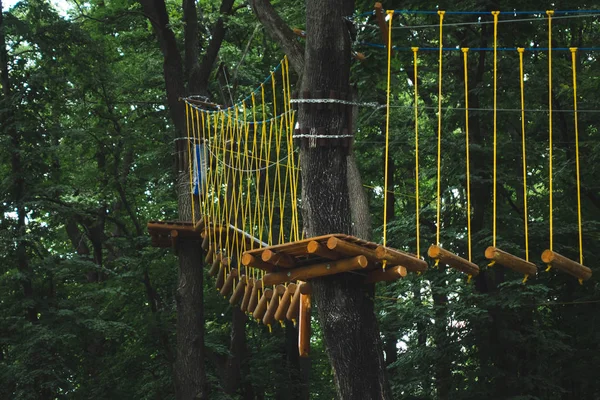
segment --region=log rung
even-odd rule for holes
[[[592,277],[592,270],[589,268],[579,263],[548,249],[543,252],[541,257],[544,263],[556,268],[577,278],[581,280],[586,280]]]
[[[428,255],[433,259],[448,265],[449,266],[471,276],[477,276],[479,273],[479,267],[475,264],[442,248],[432,244],[428,250]]]
[[[491,260],[498,264],[514,270],[528,276],[534,277],[537,273],[537,268],[535,264],[518,257],[492,246],[489,246],[485,251],[485,257],[489,260]]]

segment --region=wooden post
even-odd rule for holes
[[[299,335],[299,339],[298,343],[299,353],[300,357],[308,357],[310,351],[311,323],[311,299],[310,294],[300,294],[299,320],[298,318],[299,323],[298,327]]]
[[[254,285],[254,280],[253,278],[249,278],[246,284],[243,297],[242,302],[240,307],[241,311],[246,312],[248,311],[248,307],[252,293],[252,292]]]
[[[223,286],[220,291],[221,296],[225,296],[227,295],[231,292],[233,288],[234,280],[238,276],[238,272],[236,268],[232,268],[227,277]]]
[[[579,279],[584,280],[589,279],[592,275],[591,269],[583,265],[565,257],[557,253],[550,250],[545,250],[542,254],[542,258],[543,262],[550,265]]]
[[[288,270],[289,271],[275,272],[265,274],[263,278],[264,283],[268,286],[296,280],[306,280],[317,277],[335,274],[353,270],[366,268],[369,264],[367,259],[363,254],[355,257],[347,259],[311,265]]]
[[[384,270],[382,269],[377,269],[369,272],[365,278],[365,283],[374,283],[384,281],[391,281],[399,279],[407,275],[407,270],[404,266],[396,265],[398,266],[389,267]]]
[[[271,298],[264,316],[263,317],[262,321],[264,325],[272,325],[275,321],[274,317],[279,305],[280,301],[280,297],[284,294],[286,290],[285,286],[281,285],[277,285],[275,289]]]
[[[254,281],[254,284],[252,288],[252,291],[247,310],[249,313],[253,313],[258,303],[259,299],[259,292],[262,288],[262,280],[258,280]]]
[[[229,304],[233,305],[237,304],[243,297],[245,293],[246,285],[246,275],[242,275],[239,279],[238,283],[232,295],[229,300]]]
[[[253,268],[258,268],[265,271],[270,272],[274,269],[274,266],[257,258],[250,254],[247,253],[243,253],[241,261],[244,266],[245,266]]]
[[[432,244],[428,250],[428,254],[432,259],[437,260],[449,266],[467,274],[473,276],[477,276],[479,273],[479,267],[475,264],[452,253],[440,247]]]
[[[271,250],[267,249],[262,252],[261,258],[263,262],[271,264],[278,267],[293,268],[296,264],[294,259],[290,256],[286,254],[282,253],[276,253]]]
[[[387,46],[389,34],[388,29],[388,25],[385,20],[386,13],[382,6],[381,2],[376,2],[374,6],[376,19],[379,26],[382,39],[383,43]]]
[[[275,319],[282,322],[286,318],[286,314],[290,306],[292,297],[296,291],[297,285],[291,282],[287,287],[279,302],[278,308],[275,313]]]
[[[383,246],[379,246],[375,251],[376,256],[380,260],[386,260],[389,265],[400,265],[404,266],[408,270],[412,272],[424,272],[427,268],[427,262],[417,257],[417,256],[394,249],[388,248]]]
[[[316,241],[310,241],[307,246],[307,253],[312,254],[331,260],[337,260],[342,257],[340,254],[328,249],[327,247],[322,245]]]
[[[537,268],[535,264],[522,259],[492,246],[489,246],[485,251],[485,257],[501,265],[514,270],[528,276],[535,277],[537,273]]]
[[[253,313],[253,317],[258,320],[261,320],[266,312],[268,300],[272,298],[273,294],[273,290],[269,288],[266,288],[263,294],[259,300],[257,305]]]

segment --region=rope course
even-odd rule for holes
[[[498,47],[503,12],[483,12],[386,10],[377,2],[374,12],[361,14],[357,17],[375,16],[382,35],[383,45],[361,43],[370,46],[385,47],[387,51],[386,104],[359,102],[331,92],[329,98],[321,93],[305,94],[298,98],[292,95],[288,61],[285,57],[262,83],[241,101],[223,108],[195,95],[185,98],[187,136],[176,141],[186,143],[184,172],[190,182],[186,190],[191,209],[191,221],[150,221],[147,226],[154,246],[178,248],[182,240],[197,240],[206,252],[205,262],[210,266],[209,274],[216,278],[216,288],[224,296],[230,296],[229,302],[270,328],[286,319],[299,324],[299,351],[302,356],[308,355],[310,339],[311,278],[347,272],[362,275],[365,283],[395,280],[406,276],[408,271],[420,273],[427,269],[427,263],[421,258],[420,137],[423,129],[420,119],[424,110],[436,111],[436,152],[435,201],[435,243],[430,246],[427,253],[437,266],[440,262],[466,274],[469,280],[480,273],[480,268],[472,262],[470,121],[474,112],[491,112],[493,148],[492,169],[492,244],[484,251],[490,267],[498,264],[522,273],[525,281],[537,275],[537,267],[529,258],[528,170],[526,158],[526,112],[548,112],[548,133],[549,249],[543,252],[542,259],[548,266],[569,273],[582,281],[591,277],[592,271],[583,265],[583,249],[578,117],[580,112],[598,112],[598,110],[579,110],[577,100],[577,52],[600,50],[600,48],[566,48],[571,56],[573,110],[557,110],[552,107],[552,53],[566,49],[552,46],[552,21],[557,14],[564,18],[600,15],[600,10],[560,11],[509,11],[507,15],[531,15],[548,20],[548,48]],[[383,193],[382,244],[373,243],[349,235],[333,234],[310,238],[303,238],[299,209],[300,165],[294,140],[307,140],[314,146],[348,143],[355,135],[347,129],[338,135],[296,127],[294,107],[322,108],[350,107],[385,108],[385,170],[383,187],[372,188]],[[394,143],[391,127],[391,108],[412,108],[414,120],[416,255],[388,248],[388,193],[395,193],[388,180],[390,143]],[[573,113],[576,166],[579,261],[573,261],[555,252],[553,245],[553,116],[556,111]],[[498,176],[498,144],[506,140],[499,127],[498,112],[519,112],[523,195],[524,260],[497,247],[503,238],[497,234]],[[460,204],[466,214],[466,254],[453,253],[444,247],[442,212],[448,189],[442,187],[444,146],[450,135],[445,134],[445,110],[464,111],[464,137],[466,164],[466,204]],[[444,47],[446,17],[456,15],[492,16],[493,22],[493,46],[489,48]],[[438,15],[438,47],[393,46],[394,17],[402,14]],[[469,53],[474,51],[491,51],[493,55],[492,85],[493,108],[469,107]],[[546,51],[548,59],[548,110],[526,109],[525,88],[524,54]],[[498,88],[499,55],[514,51],[518,55],[520,108],[499,108],[497,99],[504,93]],[[451,108],[444,98],[444,54],[448,51],[461,51],[465,97]],[[412,106],[395,105],[393,60],[396,54],[403,51],[412,52]],[[420,105],[419,78],[419,61],[430,51],[437,51],[437,105]],[[456,247],[456,242],[450,242],[447,247]]]

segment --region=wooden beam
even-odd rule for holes
[[[365,283],[374,283],[384,281],[391,281],[399,279],[407,275],[407,270],[404,266],[396,265],[398,266],[387,267],[385,270],[381,269],[377,269],[369,272],[365,278]]]
[[[300,294],[299,320],[298,318],[299,324],[298,323],[299,338],[298,345],[300,357],[308,357],[310,351],[311,323],[311,298],[310,294]]]
[[[374,250],[342,240],[341,238],[332,237],[327,240],[327,248],[334,251],[350,257],[354,256],[363,255],[374,265],[380,263],[380,261],[377,257]]]
[[[264,275],[263,280],[267,286],[298,280],[307,280],[312,278],[340,273],[365,268],[370,264],[364,255],[359,255],[352,258],[328,262],[291,269],[287,271],[269,273]]]
[[[262,261],[273,265],[277,267],[292,268],[296,265],[294,258],[284,253],[276,253],[269,249],[265,249],[261,256]]]
[[[501,265],[514,270],[523,274],[531,277],[535,277],[537,273],[537,268],[535,264],[518,257],[492,246],[489,246],[485,251],[485,257]]]
[[[296,290],[297,285],[291,282],[287,287],[279,302],[278,307],[275,313],[275,319],[279,321],[283,321],[290,306],[292,298]]]
[[[378,246],[375,252],[376,255],[379,260],[386,260],[389,265],[401,265],[411,272],[424,272],[427,268],[427,262],[419,258],[415,255],[398,250],[389,248],[382,246]]]
[[[591,269],[561,255],[560,254],[550,250],[545,250],[542,254],[542,259],[544,263],[551,265],[551,266],[582,280],[588,280],[592,275],[592,271]]]
[[[342,255],[336,252],[329,249],[325,246],[316,241],[310,241],[307,245],[307,250],[308,254],[316,255],[330,260],[337,260],[343,257]]]
[[[263,261],[260,259],[248,253],[244,253],[241,260],[242,264],[247,267],[256,268],[269,272],[273,271],[275,267],[273,265]]]
[[[479,273],[479,267],[475,264],[448,251],[440,247],[432,244],[428,250],[428,254],[432,259],[437,260],[451,267],[469,275],[473,276],[477,276]]]

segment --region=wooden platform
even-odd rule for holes
[[[200,233],[196,231],[193,223],[181,221],[151,221],[146,225],[151,238],[152,246],[165,248],[169,247],[173,247],[177,239],[183,238],[193,240],[201,240]]]
[[[427,263],[414,255],[383,247],[377,244],[343,234],[329,234],[293,242],[246,251],[242,257],[242,265],[263,270],[267,272],[263,279],[268,285],[307,279],[344,272],[358,270],[364,271],[367,276],[372,270],[381,270],[385,259],[387,267],[401,266],[393,270],[397,277],[406,275],[406,270],[421,271],[427,268]]]

